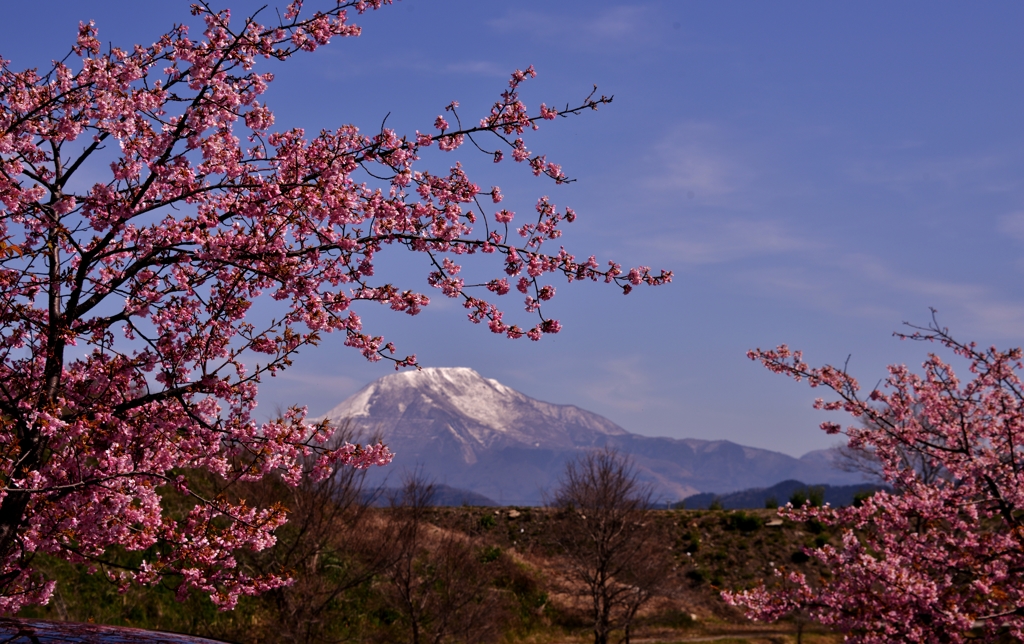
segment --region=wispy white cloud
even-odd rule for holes
[[[537,39],[558,38],[570,41],[574,46],[589,45],[629,44],[649,39],[650,10],[643,6],[621,6],[604,9],[591,16],[569,16],[525,10],[512,10],[500,18],[489,21],[490,26],[500,32],[523,34]]]
[[[265,379],[260,388],[260,412],[262,419],[267,420],[278,416],[288,407],[294,405],[307,405],[311,416],[314,417],[325,412],[350,396],[366,384],[366,380],[359,379],[345,375],[328,373],[310,369],[310,363],[307,358],[302,364],[278,373],[277,377]]]
[[[351,389],[360,387],[365,384],[351,377],[342,375],[317,374],[301,372],[297,370],[285,370],[275,377],[281,380],[293,382],[301,384],[312,385],[326,389],[337,390]]]
[[[705,203],[746,190],[756,175],[741,153],[736,152],[726,140],[727,136],[717,124],[706,122],[691,122],[676,127],[650,148],[651,161],[654,171],[644,182],[644,189],[687,197]]]
[[[825,311],[848,318],[874,319],[890,321],[900,319],[901,310],[875,298],[863,298],[859,292],[838,287],[848,275],[841,277],[832,271],[809,270],[805,268],[781,267],[758,267],[754,269],[745,269],[738,272],[736,278],[758,294],[764,297],[797,303],[801,306]]]
[[[670,158],[666,159],[661,176],[653,177],[645,183],[647,188],[656,190],[671,191],[693,198],[699,195],[703,199],[725,195],[736,192],[738,188],[734,168],[726,157],[695,144],[689,144],[675,148]]]
[[[583,22],[580,26],[582,32],[592,37],[604,39],[619,40],[630,39],[645,34],[648,10],[639,6],[620,6],[607,9],[590,19]]]
[[[664,409],[670,406],[666,401],[656,375],[651,373],[640,356],[622,356],[601,361],[594,372],[582,382],[578,392],[579,398],[593,401],[592,406],[606,410],[634,413],[649,412],[655,409]],[[635,432],[637,428],[625,428]]]
[[[739,273],[739,278],[765,295],[782,297],[841,316],[891,321],[908,317],[908,306],[922,312],[929,306],[938,309],[944,322],[964,330],[965,334],[976,335],[980,334],[1006,338],[1020,338],[1024,333],[1024,303],[1005,295],[988,285],[969,282],[941,279],[910,273],[880,258],[866,254],[848,253],[836,255],[832,260],[819,260],[799,268],[768,268],[748,269]]]
[[[432,53],[422,52],[418,55],[385,54],[368,60],[364,59],[352,60],[342,48],[327,48],[317,54],[325,61],[318,66],[319,73],[326,79],[333,81],[358,77],[378,76],[383,73],[402,72],[413,72],[421,75],[440,76],[478,76],[507,78],[511,70],[485,59],[476,57],[478,52],[467,52],[471,55],[461,60],[452,61],[438,60]]]
[[[795,218],[775,204],[780,193],[790,198],[808,189],[803,181],[779,181],[775,174],[780,172],[769,163],[770,143],[750,140],[722,123],[704,120],[680,123],[651,144],[646,155],[636,164],[641,175],[634,179],[635,191],[649,207],[678,213],[669,229],[656,236],[642,235],[633,239],[631,245],[643,251],[644,257],[655,256],[651,261],[693,265],[717,264],[790,253],[808,254],[824,250],[829,245],[810,232],[795,226]]]
[[[657,255],[659,260],[695,265],[703,265],[737,261],[757,256],[797,252],[804,253],[821,248],[821,244],[815,240],[790,230],[779,221],[719,217],[711,220],[689,219],[673,233],[660,235],[655,238],[638,240],[638,244]]]
[[[500,66],[494,62],[482,60],[472,60],[445,64],[442,69],[444,73],[456,75],[472,75],[492,77],[506,77],[511,73],[509,69]]]
[[[1009,236],[1019,240],[1024,241],[1024,212],[1016,212],[1002,215],[998,220],[997,227],[998,231]]]
[[[869,159],[852,161],[847,169],[847,177],[856,182],[887,186],[899,190],[920,189],[921,185],[936,184],[951,188],[969,188],[977,192],[1002,192],[1019,188],[1020,180],[1003,175],[1001,171],[1011,166],[1011,160],[999,154],[976,153],[971,155],[938,157],[932,156],[920,156],[908,159],[900,155],[873,155]]]
[[[504,35],[513,34],[517,36],[540,40],[557,39],[562,45],[587,50],[597,48],[604,52],[619,48],[650,44],[652,18],[648,9],[642,6],[628,6],[607,8],[585,16],[513,10],[487,23],[489,27]],[[343,48],[325,48],[314,53],[321,62],[321,74],[332,80],[376,76],[384,72],[407,71],[431,75],[463,75],[507,78],[511,70],[491,60],[480,58],[476,49],[465,60],[439,61],[427,55],[386,54],[370,59],[351,60]]]

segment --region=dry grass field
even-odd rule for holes
[[[366,569],[358,579],[356,559],[374,544],[384,549],[395,534],[385,531],[394,509],[371,509],[359,518],[356,530],[340,521],[310,551],[313,561],[297,559],[287,564],[297,583],[284,591],[243,600],[236,612],[218,613],[200,596],[179,604],[173,598],[173,582],[157,589],[133,589],[122,595],[99,575],[90,575],[81,567],[41,558],[41,567],[60,582],[51,605],[22,611],[23,616],[127,625],[217,637],[236,642],[409,642],[408,623],[394,592],[399,584],[382,569]],[[429,594],[452,595],[451,588],[476,593],[444,619],[467,621],[463,631],[454,628],[440,642],[522,642],[526,644],[581,644],[592,642],[585,596],[568,576],[550,537],[560,522],[556,512],[542,508],[427,507],[420,519],[419,559],[410,559],[410,569],[422,583],[407,593],[421,598],[423,613],[448,611]],[[774,566],[799,569],[816,578],[829,575],[803,553],[803,547],[823,544],[833,538],[819,526],[789,522],[768,526],[777,514],[771,510],[740,511],[656,510],[646,512],[643,528],[650,531],[670,563],[667,577],[636,615],[629,640],[634,644],[672,644],[684,642],[822,644],[843,641],[840,635],[823,632],[817,625],[785,620],[777,624],[752,623],[720,599],[720,590],[750,587],[769,577]],[[282,535],[282,546],[300,551],[302,529]],[[439,617],[421,616],[426,628],[433,628]],[[302,613],[315,601],[320,603],[314,613]],[[622,638],[621,630],[612,633],[612,642]],[[124,554],[124,563],[136,556]]]

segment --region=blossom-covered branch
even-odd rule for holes
[[[749,354],[769,369],[835,392],[836,400],[815,402],[816,408],[848,411],[861,423],[844,429],[832,421],[821,424],[828,433],[846,433],[851,448],[870,452],[893,491],[879,491],[855,508],[784,508],[781,514],[795,521],[816,520],[839,531],[841,543],[808,551],[833,571],[829,579],[811,580],[779,568],[776,583],[749,591],[724,593],[727,600],[746,607],[751,617],[774,620],[798,609],[807,609],[817,621],[839,628],[854,642],[948,642],[1021,640],[1024,636],[1024,391],[1020,378],[1024,353],[1018,348],[1003,351],[958,341],[934,321],[929,327],[914,327],[901,338],[934,343],[966,362],[973,379],[962,384],[949,363],[930,353],[919,376],[901,364],[891,366],[885,384],[861,399],[857,382],[841,368],[809,368],[800,354],[783,347]]]
[[[310,13],[296,0],[270,25],[260,23],[261,12],[239,21],[201,1],[192,10],[206,27],[198,39],[181,23],[150,46],[102,49],[95,24],[81,24],[72,53],[45,73],[15,70],[0,60],[0,611],[11,612],[26,603],[46,601],[53,587],[30,570],[32,553],[42,552],[76,561],[97,560],[111,544],[157,554],[121,580],[154,583],[169,574],[181,579],[181,593],[200,588],[222,607],[231,608],[240,596],[287,583],[277,576],[250,577],[238,569],[232,552],[269,547],[285,517],[284,508],[254,508],[190,489],[189,470],[213,471],[226,484],[279,471],[292,484],[305,475],[326,476],[338,466],[366,467],[391,461],[384,445],[332,444],[332,427],[307,422],[305,409],[290,409],[275,421],[260,424],[252,418],[259,379],[288,367],[298,352],[336,331],[369,360],[390,359],[398,366],[416,366],[415,355],[400,356],[392,343],[364,329],[354,304],[367,300],[413,316],[430,303],[425,293],[374,279],[378,254],[388,245],[427,255],[432,266],[426,282],[465,304],[469,319],[513,339],[558,332],[561,325],[540,312],[556,289],[541,279],[549,274],[614,283],[627,293],[637,284],[664,284],[672,274],[578,259],[563,248],[547,249],[576,214],[541,197],[531,218],[512,231],[513,211],[484,209],[482,196],[501,203],[501,189],[480,190],[457,163],[441,173],[426,169],[418,156],[426,146],[454,152],[467,140],[498,162],[507,154],[557,185],[569,180],[558,165],[528,150],[523,135],[545,121],[599,108],[612,100],[592,93],[577,105],[528,111],[518,92],[535,70],[516,71],[489,114],[473,127],[463,127],[454,102],[447,108],[457,127],[439,115],[432,131],[404,136],[384,127],[368,136],[349,124],[308,137],[302,129],[274,130],[274,115],[261,99],[274,75],[257,70],[262,59],[284,60],[360,32],[348,15],[380,8],[390,0],[340,1]],[[506,295],[511,280],[525,297],[524,307],[537,321],[521,326],[476,292]],[[496,277],[473,286],[463,282],[459,257],[496,255]],[[194,510],[177,517],[164,508],[163,496],[173,493],[195,501]],[[251,314],[258,297],[277,306],[273,319]]]

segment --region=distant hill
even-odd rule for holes
[[[859,475],[837,470],[823,454],[814,451],[801,460],[778,452],[742,446],[731,442],[650,437],[633,434],[600,415],[569,405],[560,405],[536,400],[467,368],[429,368],[390,375],[369,384],[322,417],[337,423],[349,422],[363,437],[380,435],[396,454],[392,467],[370,469],[371,484],[396,486],[404,472],[418,470],[434,482],[480,494],[502,505],[541,505],[546,492],[554,487],[566,461],[588,448],[612,447],[634,456],[641,478],[654,486],[656,501],[673,502],[700,492],[725,493],[742,489],[767,486],[789,478],[837,485],[857,483]]]
[[[874,492],[885,488],[879,485],[865,483],[850,485],[824,485],[810,486],[798,480],[787,480],[766,488],[754,488],[720,495],[712,493],[702,493],[685,498],[677,507],[688,509],[707,509],[717,499],[723,509],[760,509],[765,508],[768,500],[773,499],[777,505],[785,505],[794,493],[807,490],[811,487],[819,487],[824,489],[824,502],[836,507],[852,505],[855,495],[860,492]]]
[[[460,489],[442,484],[435,484],[431,505],[435,507],[493,507],[499,504],[487,497],[468,490]],[[366,490],[364,498],[376,507],[387,507],[400,491],[400,487],[383,487],[375,489]]]

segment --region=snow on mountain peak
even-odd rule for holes
[[[464,367],[434,367],[388,375],[371,383],[322,417],[333,421],[371,419],[386,432],[414,432],[414,428],[441,417],[456,419],[460,443],[487,446],[497,440],[533,446],[552,441],[562,444],[572,444],[580,439],[579,432],[590,435],[617,435],[628,433],[604,418],[568,405],[555,405],[530,398],[494,379],[485,378],[472,369]]]

